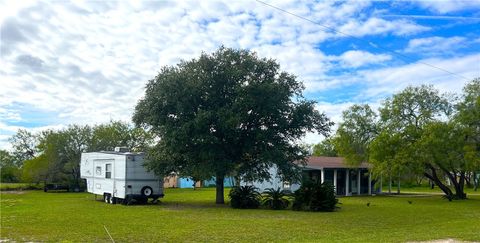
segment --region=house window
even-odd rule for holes
[[[105,170],[106,172],[105,174],[105,178],[111,178],[111,170],[112,164],[106,164]]]
[[[102,173],[101,166],[97,166],[96,169],[96,175],[101,175]]]

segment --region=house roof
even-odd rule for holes
[[[343,157],[335,157],[315,156],[314,156],[307,157],[307,163],[304,168],[311,169],[333,168],[370,168],[371,166],[369,163],[363,162],[361,164],[354,166],[349,165],[345,163],[345,161]]]

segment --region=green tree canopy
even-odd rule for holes
[[[133,120],[137,125],[149,128],[160,140],[149,154],[150,159],[147,165],[158,173],[165,174],[174,171],[182,173],[199,169],[217,178],[216,203],[224,203],[223,180],[225,176],[234,174],[249,179],[267,179],[271,176],[268,171],[271,166],[277,165],[281,177],[290,179],[296,176],[298,167],[293,161],[303,161],[308,152],[298,142],[308,131],[316,131],[326,135],[332,123],[325,116],[314,109],[314,102],[306,100],[302,95],[303,85],[292,75],[281,71],[278,63],[271,59],[260,58],[254,53],[244,50],[236,50],[223,47],[211,54],[203,54],[197,59],[182,62],[176,66],[164,67],[156,77],[147,84],[145,97],[137,104]]]
[[[16,134],[12,136],[9,140],[12,146],[12,154],[15,159],[16,165],[20,167],[24,161],[32,159],[38,154],[37,148],[38,142],[38,135],[30,132],[24,129],[19,129]]]
[[[475,144],[476,150],[480,152],[480,78],[478,78],[473,80],[464,87],[463,92],[462,99],[456,106],[457,114],[456,112],[455,119],[456,121],[464,126],[468,131],[466,139],[471,142]]]
[[[466,181],[471,183],[480,172],[480,78],[476,78],[470,82],[464,87],[461,101],[456,106],[457,113],[454,118],[466,131],[465,139],[470,151],[466,154],[467,159],[470,161],[467,176],[470,181]]]
[[[465,141],[465,130],[456,122],[452,120],[453,107],[447,96],[441,94],[431,86],[422,85],[417,87],[408,87],[391,98],[386,100],[380,110],[382,130],[380,136],[376,137],[370,149],[371,159],[375,166],[377,171],[384,169],[388,171],[396,170],[400,172],[406,169],[423,174],[443,190],[447,197],[464,199],[463,187],[467,165],[466,155],[465,151],[468,147]],[[455,189],[455,195],[445,184],[442,176],[448,176]]]
[[[92,128],[92,132],[91,143],[88,149],[90,151],[99,151],[103,150],[108,151],[113,151],[115,147],[125,147],[129,149],[129,151],[138,151],[136,152],[145,151],[153,142],[153,136],[142,128],[134,127],[127,123],[119,121],[110,121],[109,123],[97,125]]]
[[[71,125],[64,129],[54,130],[48,130],[34,134],[22,129],[11,139],[14,150],[12,157],[19,154],[21,162],[16,162],[23,172],[22,179],[27,182],[64,182],[76,187],[80,186],[81,182],[80,178],[79,165],[82,152],[102,151],[113,151],[115,146],[124,146],[133,151],[145,151],[149,145],[153,143],[153,136],[142,128],[137,128],[124,122],[116,121],[111,121],[110,123],[93,126],[83,125]]]
[[[313,151],[312,155],[315,156],[325,156],[334,157],[338,156],[338,154],[335,148],[335,146],[332,138],[330,137],[328,137],[321,142],[313,146]]]
[[[0,150],[0,182],[18,182],[20,179],[20,169],[16,161],[17,161],[13,155],[8,151],[4,150]]]
[[[31,160],[27,161],[24,171],[24,177],[29,178],[35,182],[43,181],[48,182],[68,182],[71,186],[80,187],[79,165],[81,153],[87,151],[91,138],[91,128],[87,126],[71,125],[65,129],[59,130],[47,130],[42,132],[38,137],[39,139],[37,148],[40,155]]]
[[[414,144],[413,149],[416,155],[416,162],[425,167],[424,175],[430,179],[442,189],[449,198],[463,199],[467,197],[464,191],[466,172],[474,168],[479,168],[479,157],[475,150],[475,145],[465,138],[468,134],[469,130],[464,127],[460,124],[454,121],[448,122],[433,122],[426,125],[419,140]],[[443,182],[442,178],[436,174],[446,175],[454,187],[455,195]]]
[[[385,101],[380,109],[381,118],[383,127],[393,132],[400,132],[406,136],[405,139],[415,139],[421,134],[417,133],[428,123],[450,115],[452,114],[453,108],[446,95],[443,95],[431,85],[423,85],[416,87],[410,86]]]
[[[335,135],[334,140],[335,147],[339,155],[345,158],[346,162],[350,164],[358,164],[367,161],[369,157],[368,152],[369,145],[378,133],[377,114],[372,110],[368,104],[362,105],[353,105],[342,113],[342,121],[339,125],[339,127]]]

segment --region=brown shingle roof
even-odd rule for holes
[[[356,166],[351,166],[346,164],[343,157],[335,157],[315,156],[311,156],[307,158],[307,163],[305,167],[308,168],[312,169],[331,168],[369,168],[372,166],[371,165],[363,161],[360,165]]]

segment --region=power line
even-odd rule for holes
[[[257,2],[282,12],[301,19],[314,24],[322,27],[329,30],[343,35],[363,42],[373,47],[390,53],[402,59],[408,63],[412,62],[416,62],[444,72],[454,76],[456,76],[469,81],[470,79],[460,74],[454,73],[445,69],[422,61],[418,61],[413,58],[408,56],[386,48],[380,46],[374,43],[352,35],[335,29],[335,28],[322,24],[319,22],[309,19],[286,10],[259,0],[254,0]]]

